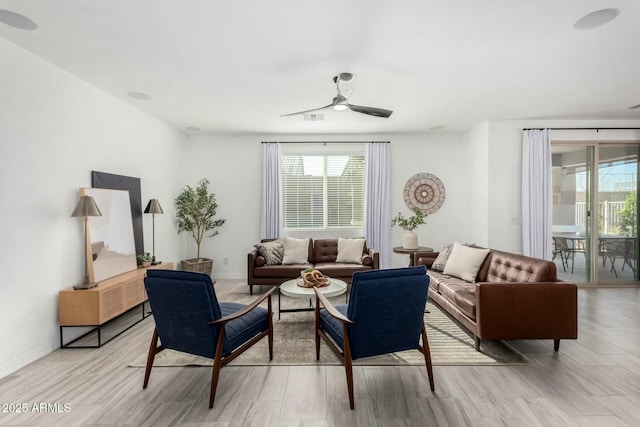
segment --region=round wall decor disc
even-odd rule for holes
[[[440,179],[434,175],[429,173],[419,173],[409,178],[404,187],[403,195],[405,203],[410,210],[418,209],[424,214],[431,214],[437,211],[443,204],[445,200],[446,194],[444,185]]]

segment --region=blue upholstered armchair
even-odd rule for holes
[[[319,361],[320,349],[320,338],[322,338],[345,366],[350,405],[350,409],[354,409],[354,402],[352,360],[372,356],[413,349],[421,351],[424,355],[431,390],[434,391],[432,366],[424,319],[424,315],[430,278],[426,273],[426,266],[353,273],[349,303],[345,305],[333,306],[321,292],[314,288],[316,295],[316,325],[315,329],[316,345],[316,356]]]
[[[246,350],[266,336],[269,344],[269,361],[273,358],[273,329],[271,296],[276,288],[271,289],[249,305],[227,302],[218,303],[212,281],[208,275],[194,272],[150,269],[144,281],[150,305],[156,325],[149,350],[143,386],[147,387],[155,355],[166,348],[214,359],[209,406],[213,407],[220,369]],[[267,309],[257,306],[265,300],[269,301]],[[160,338],[161,345],[157,345]]]

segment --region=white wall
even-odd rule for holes
[[[159,259],[169,261],[180,260],[180,251],[173,216],[172,200],[180,187],[181,161],[186,137],[179,132],[0,38],[0,179],[0,264],[0,344],[0,377],[59,347],[58,310],[58,291],[81,282],[84,273],[82,221],[69,217],[78,199],[78,187],[91,187],[90,172],[96,170],[141,178],[143,204],[153,197],[159,199],[166,214],[156,217],[156,251]],[[144,215],[145,247],[151,248],[151,219]]]
[[[427,218],[427,224],[417,228],[420,244],[440,249],[444,244],[453,240],[468,241],[470,235],[474,236],[474,228],[467,220],[468,211],[472,206],[468,195],[477,192],[476,188],[483,183],[468,173],[472,159],[467,145],[458,134],[426,133],[422,134],[379,135],[203,135],[190,137],[187,152],[189,167],[185,175],[185,184],[193,185],[203,177],[210,179],[219,205],[218,216],[227,219],[227,223],[220,229],[220,234],[203,242],[201,254],[214,259],[214,276],[220,278],[246,278],[246,256],[260,237],[260,232],[262,141],[390,141],[392,166],[391,186],[392,190],[392,216],[399,211],[406,215],[410,213],[404,202],[402,194],[405,182],[414,174],[422,172],[432,173],[441,179],[446,187],[447,198],[441,210]],[[406,266],[408,260],[407,255],[392,254],[392,267]],[[401,246],[403,230],[392,227],[392,246]],[[185,236],[187,243],[187,254],[191,257],[195,256],[195,244],[192,239]],[[224,258],[228,259],[228,264],[224,265]]]

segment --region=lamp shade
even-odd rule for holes
[[[73,217],[103,216],[95,201],[92,196],[85,195],[81,197],[71,215]]]
[[[163,211],[157,199],[151,199],[148,203],[143,213],[162,214],[163,214]]]

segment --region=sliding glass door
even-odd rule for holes
[[[560,278],[578,283],[609,284],[632,283],[638,281],[637,263],[638,245],[637,233],[638,227],[637,207],[638,153],[639,146],[635,144],[609,144],[600,143],[578,144],[554,144],[552,145],[553,183],[553,233],[554,257]]]

